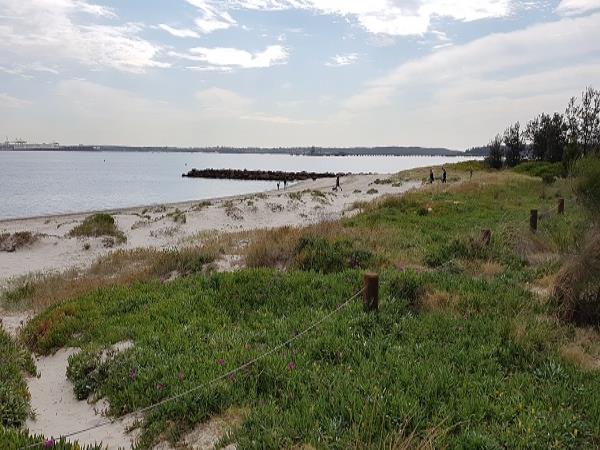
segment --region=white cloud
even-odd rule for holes
[[[181,29],[172,27],[166,24],[159,24],[157,27],[176,37],[185,38],[198,38],[201,36],[196,32],[189,29]]]
[[[227,48],[221,47],[211,48],[197,47],[190,49],[189,54],[184,54],[171,52],[170,55],[175,56],[189,60],[205,63],[210,67],[237,68],[264,68],[279,64],[283,64],[287,62],[288,56],[288,52],[285,47],[278,45],[270,45],[263,51],[252,53],[247,51],[234,48]]]
[[[32,103],[30,101],[18,98],[5,93],[0,93],[0,108],[12,108],[10,109],[22,108]]]
[[[213,2],[210,0],[185,0],[190,4],[198,8],[200,12],[200,16],[195,20],[195,24],[199,31],[206,34],[219,30],[224,30],[237,25],[237,23],[230,15],[227,11],[223,10],[218,7],[223,2]]]
[[[128,23],[116,26],[101,24],[82,24],[76,22],[77,14],[83,14],[103,20],[116,18],[113,11],[104,7],[81,0],[0,0],[0,7],[4,15],[0,17],[0,51],[17,52],[19,56],[37,60],[45,64],[61,59],[74,60],[84,65],[96,68],[108,67],[124,71],[141,72],[152,67],[166,67],[169,65],[156,59],[160,51],[159,47],[139,37],[141,29],[140,25]]]
[[[349,53],[351,54],[340,55],[340,54],[336,55],[329,60],[325,65],[331,67],[337,67],[350,65],[356,63],[358,60],[358,53]]]
[[[515,76],[522,72],[527,73],[542,67],[563,68],[567,61],[578,58],[589,59],[600,52],[600,14],[574,19],[565,19],[555,22],[537,25],[516,32],[493,34],[464,45],[445,48],[422,58],[403,64],[386,76],[369,82],[364,91],[352,97],[344,103],[347,110],[356,111],[389,105],[394,99],[394,95],[413,88],[441,90],[447,89],[451,86],[462,85],[467,93],[474,80],[484,80],[488,78],[510,78],[510,72]]]
[[[219,5],[223,8],[235,8],[261,10],[305,9],[321,14],[334,14],[353,19],[366,30],[372,33],[402,36],[413,35],[420,35],[428,31],[432,18],[437,17],[445,17],[456,20],[469,21],[507,16],[511,10],[511,0],[331,0],[230,0],[226,2],[211,0],[212,5]],[[201,3],[210,1],[206,0]]]
[[[600,0],[562,0],[556,9],[557,14],[568,15],[575,15],[592,11],[600,8]]]

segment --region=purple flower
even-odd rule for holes
[[[136,380],[137,376],[137,369],[133,368],[132,368],[129,373],[129,378],[132,380]]]
[[[236,377],[235,373],[230,373],[228,377],[230,381],[234,381],[236,378]]]
[[[291,371],[296,369],[296,364],[292,361],[293,362],[289,362],[287,366],[288,370],[290,370]]]
[[[44,442],[44,448],[51,448],[55,445],[55,441],[53,439],[49,439]]]
[[[219,359],[217,362],[218,365],[220,366],[224,366],[225,364],[225,363],[224,359]]]

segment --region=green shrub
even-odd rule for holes
[[[486,257],[488,253],[487,248],[479,241],[472,238],[456,238],[440,246],[435,246],[431,248],[425,253],[424,262],[431,267],[438,267],[450,263],[455,259],[480,259]]]
[[[394,298],[398,299],[402,299],[408,302],[408,305],[412,308],[416,307],[419,300],[424,293],[422,277],[419,274],[412,270],[406,270],[395,274],[390,277],[389,286],[389,295]]]
[[[561,319],[581,325],[587,325],[600,326],[600,231],[596,229],[589,233],[580,252],[576,255],[571,256],[563,265],[555,281],[554,295],[558,303]]]
[[[106,377],[107,373],[107,367],[102,360],[102,353],[85,350],[70,356],[68,362],[69,362],[66,375],[69,380],[73,383],[74,392],[78,400],[82,400],[87,399],[90,394],[93,393]]]
[[[591,214],[596,221],[600,218],[600,157],[596,156],[590,156],[581,159],[575,164],[573,172],[576,177],[575,184],[575,191],[578,198],[581,202]]]
[[[339,272],[350,268],[352,269],[365,268],[373,261],[373,254],[366,250],[356,249],[350,241],[346,240],[341,240],[331,241],[325,238],[319,237],[302,237],[299,242],[296,251],[295,265],[302,270],[309,270],[324,273],[328,273]]]
[[[123,232],[118,229],[113,218],[110,214],[103,213],[99,213],[88,217],[84,221],[84,222],[74,228],[70,231],[69,236],[76,237],[94,237],[111,236],[116,238],[117,242],[122,243],[126,241],[126,237]]]
[[[30,355],[13,341],[0,327],[0,426],[13,427],[19,427],[24,424],[30,411],[29,404],[29,395],[26,384],[20,372],[25,371],[33,375],[36,372],[34,363]]]
[[[557,178],[561,177],[563,173],[563,164],[559,162],[555,163],[538,161],[527,161],[519,164],[512,170],[518,173],[541,178],[545,183],[552,183]]]

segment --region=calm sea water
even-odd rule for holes
[[[458,161],[463,158],[433,157],[397,157],[373,156],[317,157],[282,155],[207,154],[200,153],[58,152],[0,152],[0,219],[18,218],[99,210],[204,199],[271,190],[275,188],[275,182],[265,182],[191,179],[182,178],[181,174],[193,168],[219,168],[300,171],[365,173],[394,173],[401,170]]]

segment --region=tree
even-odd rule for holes
[[[562,161],[567,139],[567,126],[563,115],[555,112],[553,116],[544,113],[529,122],[527,126],[526,135],[531,144],[532,154],[534,159],[554,162],[558,162]]]
[[[505,145],[505,162],[508,167],[514,167],[521,161],[523,152],[525,147],[523,136],[520,129],[520,123],[518,121],[513,125],[508,127],[505,131],[503,141]]]
[[[496,135],[496,137],[488,144],[489,150],[489,154],[485,160],[486,165],[491,168],[496,169],[502,169],[502,158],[503,154],[502,143],[502,139],[500,135]]]
[[[581,146],[583,155],[587,155],[599,150],[600,144],[600,91],[593,89],[591,86],[586,88],[582,94],[581,104],[578,109],[579,123],[579,142]]]

